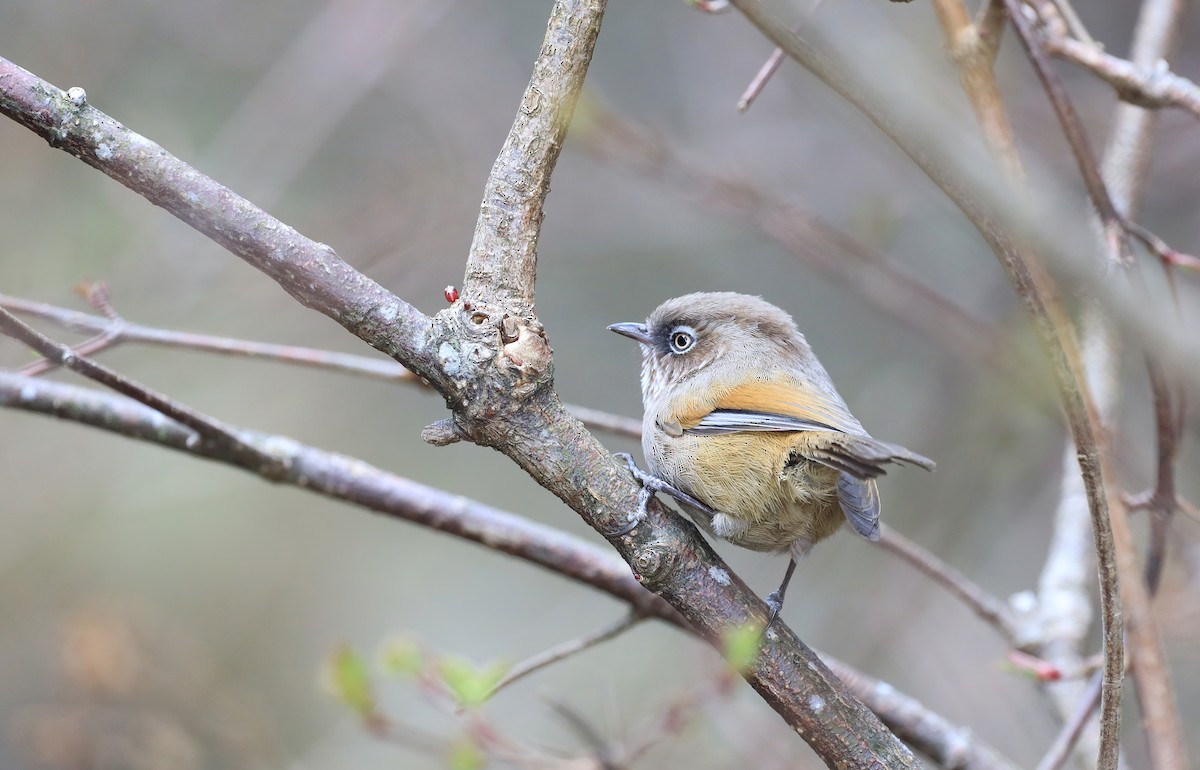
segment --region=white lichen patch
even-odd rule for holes
[[[461,371],[461,358],[459,352],[449,342],[445,342],[440,345],[438,352],[439,360],[445,373],[452,377],[458,376]]]
[[[97,145],[95,151],[95,155],[100,159],[105,161],[110,160],[114,157],[114,154],[109,146],[106,143],[102,142]]]
[[[400,312],[400,308],[398,304],[394,303],[390,303],[375,308],[375,314],[385,323],[389,324],[393,323],[399,318]]]
[[[709,575],[714,581],[723,586],[728,586],[732,582],[728,572],[724,569],[714,566],[709,568],[708,573]]]

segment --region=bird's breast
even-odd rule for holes
[[[741,523],[737,533],[731,536],[695,511],[687,511],[702,527],[745,547],[766,551],[783,550],[796,540],[822,541],[840,526],[843,518],[837,503],[837,472],[796,456],[792,451],[798,433],[744,432],[717,435],[673,434],[669,427],[647,420],[643,443],[650,470],[657,476],[706,503],[715,510]]]

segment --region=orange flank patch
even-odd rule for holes
[[[846,409],[834,400],[787,375],[768,380],[752,380],[727,389],[715,391],[703,397],[684,397],[675,402],[674,415],[683,429],[693,428],[708,414],[716,410],[737,410],[782,415],[816,421],[842,431],[854,431],[852,419]]]

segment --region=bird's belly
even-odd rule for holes
[[[684,511],[706,531],[741,546],[760,551],[783,551],[802,539],[812,544],[831,536],[845,521],[837,499],[837,471],[807,460],[795,460],[789,451],[796,434],[747,432],[713,436],[686,435],[657,440],[653,447],[647,446],[647,459],[654,474],[704,502],[719,513],[715,517],[686,505]]]

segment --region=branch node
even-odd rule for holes
[[[422,440],[431,445],[441,447],[450,445],[464,440],[465,436],[452,418],[447,418],[437,421],[423,428],[421,434]]]

